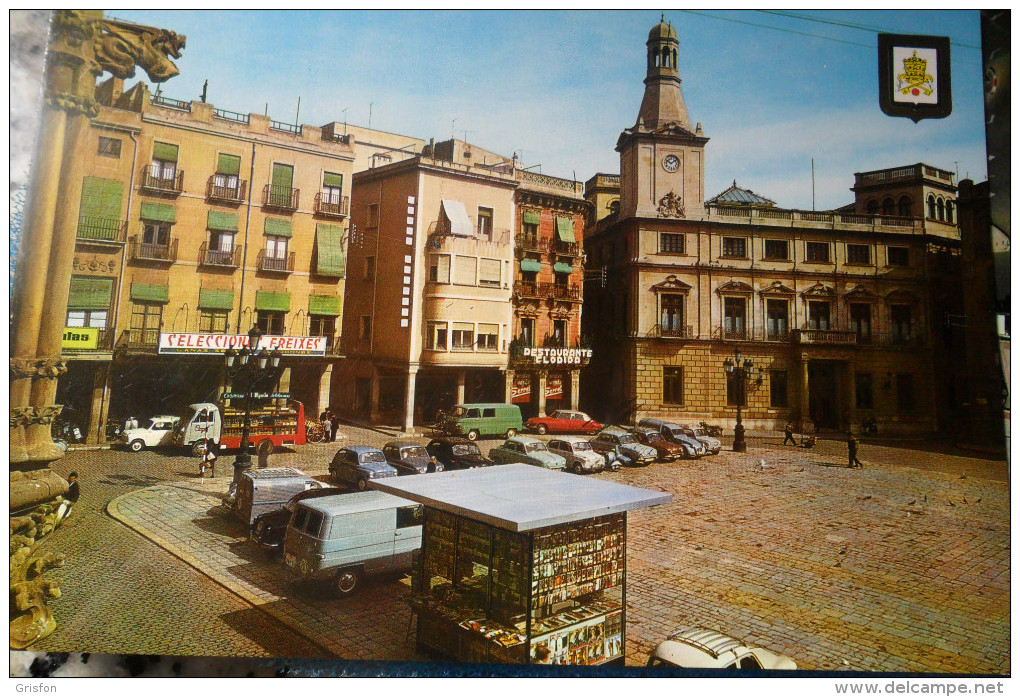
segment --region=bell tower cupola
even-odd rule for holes
[[[664,18],[650,30],[646,44],[647,48],[647,63],[646,76],[644,80],[645,90],[638,117],[648,127],[653,129],[671,122],[679,125],[687,131],[693,132],[683,99],[677,61],[679,44],[676,31]]]

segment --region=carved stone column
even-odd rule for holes
[[[538,415],[540,418],[546,416],[546,397],[548,372],[544,370],[538,371]]]
[[[579,406],[579,396],[580,374],[580,369],[574,369],[570,371],[571,389],[571,397],[570,401],[572,410],[578,410]]]

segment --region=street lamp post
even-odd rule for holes
[[[738,388],[737,401],[737,415],[734,430],[734,439],[732,448],[734,452],[746,452],[747,447],[744,435],[745,429],[742,423],[742,407],[746,406],[747,384],[756,375],[756,369],[751,359],[744,359],[738,347],[733,358],[726,358],[723,363],[724,369],[728,374],[732,374]],[[761,385],[762,379],[758,368],[757,384]]]
[[[233,463],[234,473],[230,493],[231,497],[236,492],[243,472],[251,466],[251,458],[249,452],[249,440],[251,404],[254,389],[258,383],[276,374],[282,355],[278,349],[268,350],[259,348],[261,336],[257,327],[252,327],[248,334],[249,340],[247,345],[238,350],[228,349],[225,356],[226,374],[230,382],[231,390],[243,385],[244,393],[244,414],[240,446],[240,450]]]

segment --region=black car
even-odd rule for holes
[[[476,444],[462,437],[441,437],[433,440],[426,446],[427,453],[433,457],[448,470],[468,469],[478,467],[484,467],[496,464],[493,460],[483,455]]]
[[[257,517],[252,525],[250,537],[253,542],[266,549],[273,550],[280,550],[283,545],[287,528],[298,502],[309,499],[336,495],[345,493],[343,489],[332,487],[323,487],[302,491],[295,495],[285,504],[283,508],[265,513]]]
[[[399,475],[424,474],[430,472],[443,471],[444,467],[429,454],[424,446],[418,441],[406,439],[400,439],[389,442],[383,446],[382,450],[385,456],[387,463],[397,469]]]

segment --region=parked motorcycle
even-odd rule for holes
[[[722,436],[723,430],[721,426],[713,425],[709,424],[704,421],[699,422],[700,426],[708,436],[717,437]]]

